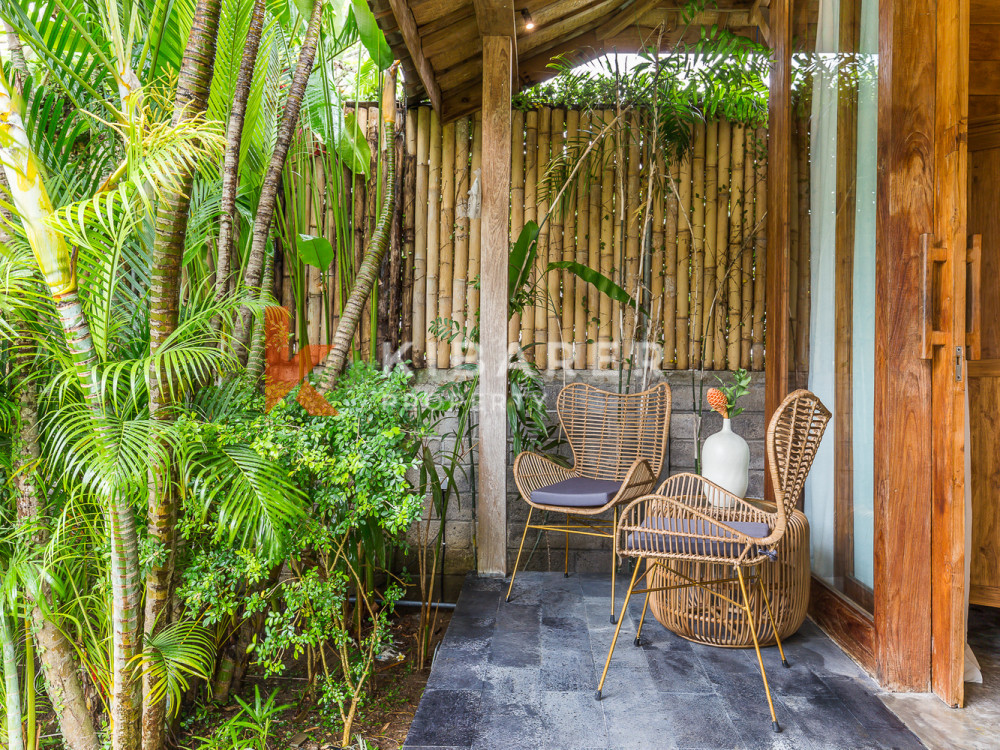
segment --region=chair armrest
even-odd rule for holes
[[[696,474],[680,474],[671,477],[662,484],[656,494],[646,495],[629,503],[622,512],[615,538],[616,554],[628,533],[637,532],[646,535],[646,539],[667,536],[719,542],[736,542],[768,548],[777,542],[783,532],[775,527],[778,514],[761,510],[706,479]],[[644,520],[652,517],[666,517],[686,521],[702,521],[718,529],[719,534],[698,534],[651,528],[642,526]],[[735,522],[754,522],[767,524],[772,530],[767,537],[753,537],[728,525]]]
[[[572,469],[566,468],[539,454],[525,451],[516,456],[513,467],[513,477],[519,492],[525,500],[530,500],[532,492],[540,488],[579,475]]]
[[[614,504],[624,503],[652,492],[657,478],[654,474],[649,462],[644,459],[636,459],[627,472],[620,489],[613,499]]]

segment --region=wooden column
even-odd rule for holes
[[[931,0],[902,0],[880,4],[878,135],[879,174],[877,187],[874,424],[874,525],[875,529],[874,576],[877,676],[882,686],[895,691],[926,691],[929,686],[931,643],[931,531],[930,527],[932,446],[931,375],[929,363],[921,358],[922,305],[921,282],[921,235],[934,229],[934,194],[935,2]]]
[[[504,575],[506,571],[506,428],[508,273],[508,255],[511,146],[511,88],[513,49],[511,37],[502,36],[483,36],[482,239],[480,282],[480,352],[479,489],[477,505],[478,572],[488,575]]]
[[[946,249],[946,261],[941,265],[939,325],[946,339],[932,354],[932,439],[933,461],[931,523],[931,570],[932,622],[931,689],[951,707],[964,704],[964,666],[966,617],[965,594],[965,377],[958,370],[964,357],[966,328],[967,182],[967,145],[969,66],[969,1],[963,0],[951,3],[938,3],[935,27],[937,38],[936,85],[934,130],[935,204],[933,233],[938,243]]]

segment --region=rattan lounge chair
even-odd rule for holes
[[[785,533],[788,519],[796,505],[830,417],[830,413],[815,395],[803,389],[791,393],[781,404],[770,422],[767,434],[767,449],[777,508],[771,513],[731,494],[696,474],[680,474],[667,479],[657,493],[637,499],[623,509],[615,537],[615,553],[636,559],[622,614],[633,594],[647,594],[634,643],[640,646],[642,626],[652,592],[696,586],[742,609],[748,619],[775,731],[779,731],[754,620],[751,594],[756,585],[777,638],[777,628],[760,576],[752,576],[757,567],[774,559],[776,546]],[[676,570],[675,562],[697,562],[732,565],[736,577],[698,581]],[[599,701],[623,621],[620,616],[596,693]],[[669,585],[656,587],[648,581],[651,571],[661,568]],[[777,643],[783,666],[789,667],[779,637]],[[647,579],[646,588],[635,588],[641,579]],[[738,584],[739,593],[733,592],[733,584]]]
[[[610,393],[584,383],[575,383],[564,387],[557,398],[557,413],[574,457],[573,468],[566,468],[538,454],[523,452],[516,457],[513,469],[514,480],[521,496],[530,506],[506,598],[510,600],[528,529],[562,532],[566,538],[566,556],[564,575],[568,575],[568,547],[570,534],[613,538],[618,506],[648,493],[654,488],[661,472],[668,439],[671,404],[671,388],[665,383],[643,392],[631,394]],[[565,516],[565,524],[531,523],[534,511],[545,511]],[[611,623],[615,622],[614,592],[615,580],[614,553],[612,549]],[[613,514],[610,520],[596,519],[609,511]]]

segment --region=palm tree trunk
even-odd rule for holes
[[[74,649],[62,631],[44,615],[41,607],[32,599],[31,615],[37,648],[48,693],[56,714],[63,740],[70,750],[98,750],[99,742],[86,702]],[[39,548],[48,543],[48,525],[43,510],[46,501],[34,473],[41,455],[38,425],[37,388],[31,372],[34,350],[29,340],[21,340],[14,361],[20,369],[16,397],[19,409],[19,430],[14,445],[11,478],[17,506],[18,525],[33,528],[32,543]],[[42,583],[37,594],[48,600],[50,591],[47,583]],[[37,595],[30,587],[25,593],[30,597]]]
[[[313,68],[321,24],[323,0],[314,0],[314,5],[285,104],[273,154],[262,187],[254,224],[251,247],[244,279],[246,286],[263,294],[268,290],[261,285],[279,183],[297,123],[305,90]],[[234,338],[235,353],[242,364],[246,364],[249,357],[250,337],[253,330],[250,311],[242,309]],[[263,336],[263,326],[257,334]]]
[[[56,311],[81,389],[94,420],[95,435],[98,441],[105,441],[100,425],[104,415],[101,386],[96,367],[98,360],[93,344],[88,321],[83,311],[77,292],[75,268],[63,237],[54,231],[48,222],[52,206],[35,157],[31,150],[23,122],[0,75],[0,94],[6,95],[7,109],[0,113],[0,120],[5,137],[2,150],[3,166],[11,188],[11,198],[55,305]],[[135,750],[137,705],[131,662],[139,647],[138,627],[139,607],[137,533],[129,499],[113,493],[108,500],[112,520],[111,557],[113,604],[113,635],[111,716],[114,728],[112,742],[114,750]]]
[[[362,263],[340,318],[331,350],[323,363],[324,374],[318,388],[322,392],[328,391],[344,368],[359,320],[364,311],[364,306],[378,278],[383,258],[389,245],[391,223],[395,201],[395,124],[396,118],[395,95],[395,74],[398,63],[394,63],[388,72],[383,85],[382,106],[382,116],[385,133],[385,189],[381,210]]]
[[[245,43],[243,55],[237,77],[232,105],[227,130],[222,182],[220,228],[217,250],[214,291],[216,299],[221,299],[228,294],[231,271],[230,267],[233,247],[239,172],[239,161],[246,110],[256,61],[260,44],[264,13],[264,0],[255,0]],[[218,319],[212,323],[214,328],[218,328]]]
[[[154,355],[177,328],[180,305],[181,270],[185,242],[193,174],[189,171],[181,179],[180,189],[162,198],[157,212],[155,241],[153,248],[150,300],[150,354]],[[167,624],[174,564],[174,533],[177,499],[174,475],[168,466],[150,473],[147,519],[150,539],[165,552],[147,573],[144,630],[147,638],[152,637]],[[199,0],[179,73],[173,116],[173,124],[205,110],[212,78],[221,5],[221,0]],[[166,696],[154,701],[150,699],[152,684],[144,677],[142,715],[142,750],[160,750],[164,743]],[[151,418],[161,422],[173,419],[171,408],[181,396],[165,375],[152,367],[149,376]],[[115,743],[115,750],[134,750],[138,745],[136,736],[122,732],[121,744]]]
[[[2,653],[5,693],[8,744],[9,750],[24,750],[19,679],[15,645],[10,629],[6,612],[0,606],[0,649]]]

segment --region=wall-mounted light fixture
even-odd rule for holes
[[[533,20],[529,11],[526,8],[521,10],[521,15],[524,22],[525,28],[528,32],[535,28],[535,24]]]

